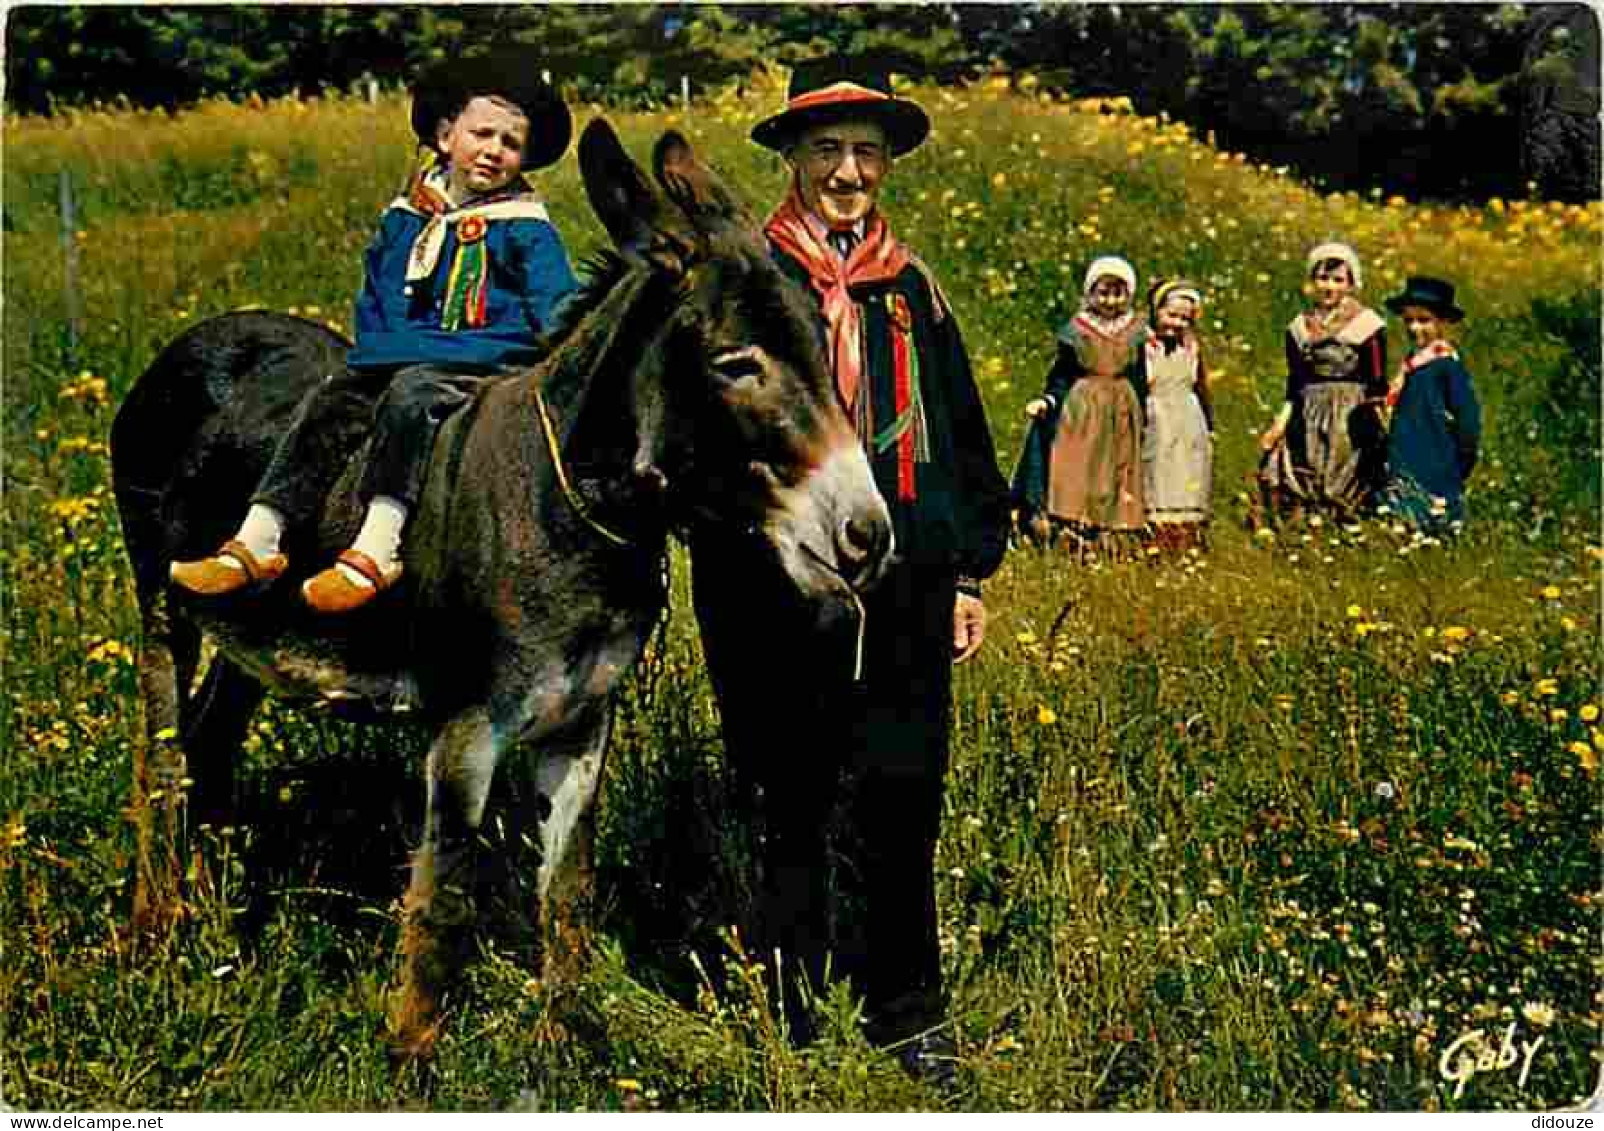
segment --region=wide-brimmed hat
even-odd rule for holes
[[[564,155],[572,136],[572,115],[560,95],[543,76],[540,61],[532,51],[503,48],[475,55],[454,57],[425,67],[413,84],[411,123],[420,144],[434,148],[439,121],[456,116],[474,96],[497,96],[518,107],[529,120],[529,135],[522,163],[525,172],[554,164]]]
[[[1455,288],[1450,282],[1429,276],[1408,276],[1403,293],[1384,300],[1390,312],[1401,314],[1405,308],[1412,306],[1424,308],[1448,321],[1456,322],[1463,319],[1465,313],[1455,303]]]
[[[883,63],[866,59],[832,56],[799,63],[790,76],[785,109],[757,124],[751,132],[751,140],[767,148],[783,153],[803,131],[820,124],[847,118],[860,118],[876,122],[884,129],[892,156],[901,156],[924,142],[931,128],[928,116],[916,102],[893,95],[888,68]]]

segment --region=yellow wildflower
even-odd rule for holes
[[[1038,707],[1037,714],[1037,720],[1040,725],[1047,726],[1054,724],[1057,720],[1056,712],[1050,707],[1044,704]]]
[[[1455,642],[1461,642],[1468,639],[1471,634],[1470,630],[1461,626],[1447,626],[1442,631],[1442,636],[1444,640]]]
[[[1554,1009],[1545,1002],[1525,1002],[1522,1006],[1522,1015],[1533,1024],[1541,1028],[1546,1028],[1553,1024],[1556,1015]]]
[[[1550,697],[1558,694],[1558,681],[1548,676],[1537,681],[1534,687],[1534,693],[1539,696]]]
[[[1600,709],[1595,705],[1590,703],[1582,706],[1579,710],[1579,716],[1582,721],[1591,723],[1597,720],[1600,716]]]
[[[1557,600],[1561,597],[1562,593],[1561,589],[1555,585],[1549,585],[1540,590],[1540,596],[1546,600]]]

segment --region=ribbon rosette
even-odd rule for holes
[[[469,215],[461,219],[456,226],[456,231],[459,242],[463,244],[474,243],[484,238],[488,225],[483,217],[476,215]]]

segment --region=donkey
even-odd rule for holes
[[[882,573],[892,548],[889,515],[828,375],[815,315],[802,292],[772,263],[756,223],[680,135],[666,132],[654,148],[655,188],[624,151],[610,125],[598,118],[583,133],[578,156],[589,201],[617,248],[602,254],[540,365],[486,382],[441,428],[405,552],[406,579],[362,610],[331,621],[301,607],[298,580],[352,536],[361,513],[353,494],[368,420],[357,415],[326,444],[331,459],[350,460],[313,529],[288,535],[292,571],[268,590],[220,599],[192,598],[167,584],[168,563],[212,549],[230,530],[300,398],[344,358],[345,340],[290,316],[239,312],[200,323],[169,345],[137,381],[113,423],[113,481],[143,624],[138,670],[148,732],[135,764],[135,810],[141,815],[135,920],[158,924],[178,906],[178,858],[187,808],[200,817],[226,813],[237,746],[264,691],[377,719],[409,712],[431,728],[424,827],[405,898],[401,967],[389,1014],[390,1034],[403,1054],[426,1055],[438,1034],[440,998],[455,973],[474,913],[469,881],[493,775],[510,750],[527,743],[540,857],[534,888],[547,938],[586,881],[596,798],[611,721],[610,693],[638,659],[667,599],[661,562],[671,533],[691,545],[704,523],[746,531],[766,545],[822,617],[842,611]],[[203,636],[217,647],[197,689]]]

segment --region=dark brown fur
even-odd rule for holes
[[[390,1016],[398,1048],[425,1053],[438,1031],[438,1010],[474,918],[473,856],[495,766],[514,744],[537,743],[530,771],[543,805],[539,891],[548,921],[554,900],[579,908],[613,687],[638,658],[664,601],[659,566],[668,533],[708,522],[749,529],[774,549],[802,591],[824,603],[876,578],[890,549],[889,521],[829,380],[807,298],[776,269],[753,222],[677,134],[658,142],[654,189],[600,120],[582,138],[579,157],[590,200],[618,246],[539,368],[493,381],[441,430],[404,549],[406,579],[362,612],[321,620],[300,605],[297,582],[352,537],[360,512],[353,488],[368,420],[359,410],[331,426],[321,457],[351,463],[316,523],[286,533],[291,573],[266,591],[227,599],[182,599],[165,581],[170,561],[210,553],[234,528],[281,429],[308,388],[343,363],[344,342],[313,324],[272,314],[233,314],[199,325],[166,348],[134,387],[113,428],[114,483],[144,625],[139,667],[149,736],[135,770],[141,846],[134,916],[147,928],[167,921],[179,906],[180,837],[187,812],[220,820],[231,804],[233,756],[263,689],[371,717],[411,712],[431,728],[428,810],[406,902],[401,981]],[[536,391],[546,403],[570,486],[563,490],[542,426]],[[201,686],[194,688],[203,633],[219,645]],[[626,536],[619,547],[601,528]]]

